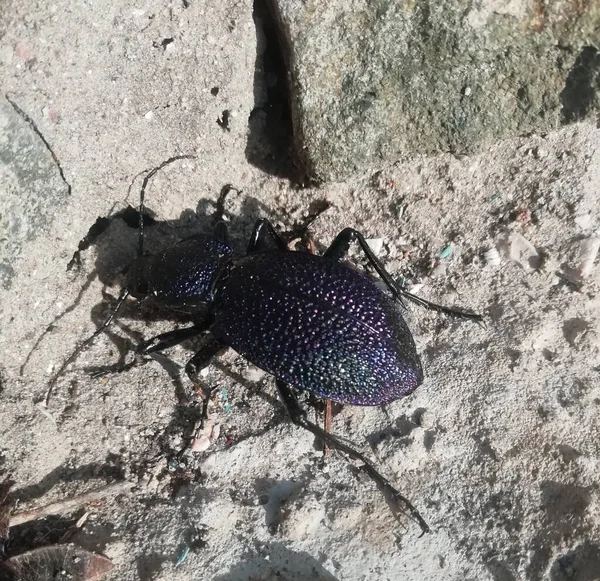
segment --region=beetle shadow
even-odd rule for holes
[[[281,578],[287,581],[305,581],[309,578],[313,581],[338,581],[319,561],[305,551],[292,551],[284,543],[276,542],[257,545],[255,551],[249,551],[241,556],[241,560],[235,565],[227,573],[214,577],[214,581],[246,581],[253,579]]]
[[[254,225],[259,218],[266,218],[272,221],[287,223],[291,221],[289,214],[285,210],[273,211],[265,204],[253,196],[249,196],[229,183],[223,187],[219,198],[225,198],[224,204],[218,200],[200,199],[195,210],[185,209],[178,218],[167,220],[154,219],[155,214],[151,209],[151,201],[146,204],[144,231],[144,255],[156,254],[191,236],[202,234],[209,235],[213,233],[218,222],[224,219],[228,226],[228,240],[234,250],[234,256],[243,256],[246,252],[247,242]],[[99,280],[107,287],[114,287],[123,283],[125,274],[137,255],[139,236],[139,212],[129,206],[126,211],[120,212],[110,217],[110,223],[103,232],[90,246],[94,246],[96,250],[96,270]],[[164,320],[167,313],[159,310]],[[153,218],[148,222],[148,216]]]
[[[56,486],[63,482],[71,482],[76,481],[85,482],[91,479],[124,480],[124,467],[119,456],[114,454],[108,454],[103,464],[91,463],[76,467],[72,467],[68,464],[60,465],[44,476],[40,481],[30,485],[21,487],[11,492],[11,496],[17,497],[21,503],[29,503],[42,497]]]

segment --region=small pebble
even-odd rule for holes
[[[248,369],[245,375],[246,379],[252,383],[257,383],[265,376],[265,372],[257,367],[251,365]]]
[[[440,261],[436,265],[431,272],[431,276],[437,277],[438,276],[445,276],[446,272],[446,263]]]
[[[504,234],[499,240],[498,246],[505,256],[507,258],[517,263],[527,272],[532,272],[536,270],[541,266],[542,260],[535,247],[525,237],[515,232]]]
[[[576,274],[581,278],[586,278],[591,274],[595,260],[600,249],[600,238],[594,237],[585,239],[581,244],[580,252],[579,256],[580,262],[576,270]]]
[[[194,439],[192,444],[191,451],[195,453],[200,453],[206,451],[210,446],[210,439],[206,436],[202,436]]]
[[[589,228],[591,224],[591,215],[589,214],[583,214],[576,217],[575,218],[575,223],[583,230],[585,230]]]
[[[497,248],[493,247],[482,254],[486,263],[491,266],[496,267],[501,264],[501,258]]]
[[[191,448],[191,452],[199,453],[208,449],[218,438],[220,434],[220,425],[215,423],[212,419],[205,420],[203,429],[197,434],[193,441]]]

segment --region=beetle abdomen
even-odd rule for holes
[[[217,296],[215,321],[212,332],[254,364],[296,387],[339,402],[357,405],[380,405],[408,395],[421,383],[423,377],[420,361],[410,332],[394,301],[379,288],[370,277],[334,260],[299,252],[277,253],[251,254],[236,264]]]

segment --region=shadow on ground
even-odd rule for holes
[[[245,555],[228,573],[215,577],[213,581],[247,581],[271,579],[281,581],[305,581],[309,579],[313,581],[337,581],[337,579],[322,566],[320,562],[306,552],[296,552],[289,549],[282,543],[274,543],[259,546],[254,554]]]

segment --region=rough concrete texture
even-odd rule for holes
[[[265,91],[255,66],[265,36],[254,27],[251,0],[212,2],[120,4],[97,2],[5,3],[2,9],[2,89],[33,121],[60,163],[72,193],[57,205],[32,182],[31,196],[45,195],[44,228],[38,237],[22,236],[11,280],[0,301],[0,471],[17,479],[18,510],[65,498],[125,477],[137,485],[130,493],[87,507],[88,519],[69,540],[110,557],[116,566],[110,580],[370,580],[587,581],[600,578],[600,427],[600,270],[597,261],[587,278],[579,278],[586,242],[600,233],[600,130],[580,123],[553,133],[506,141],[473,156],[415,155],[328,187],[300,190],[249,163],[248,122]],[[67,264],[97,218],[116,214],[137,201],[142,171],[180,153],[194,153],[197,159],[175,162],[156,175],[147,190],[147,202],[158,223],[148,229],[149,251],[194,231],[207,231],[221,187],[230,182],[243,192],[231,192],[226,208],[235,249],[241,253],[255,218],[268,217],[281,229],[290,229],[315,201],[325,197],[334,205],[312,227],[321,250],[346,225],[384,241],[379,254],[389,270],[425,298],[486,313],[485,328],[411,306],[406,314],[423,360],[426,382],[410,397],[383,408],[344,408],[333,420],[335,432],[356,442],[421,511],[434,532],[419,538],[416,524],[395,521],[380,493],[364,475],[335,452],[327,461],[311,437],[286,423],[271,379],[230,351],[215,361],[204,380],[218,389],[210,410],[221,434],[205,452],[173,462],[199,414],[182,368],[195,347],[188,343],[125,373],[93,374],[128,356],[137,341],[187,323],[131,301],[115,326],[76,359],[57,383],[48,408],[39,405],[52,373],[107,316],[118,293],[118,274],[135,253],[137,232],[125,219],[115,218],[81,256],[81,268],[67,271]],[[9,553],[59,540],[85,509],[13,529]],[[2,162],[26,181],[50,159],[29,124],[14,119],[17,143],[39,144]],[[64,194],[65,182],[49,170],[47,181],[58,201]],[[229,132],[216,122],[230,109]],[[20,186],[26,218],[28,188]],[[15,110],[5,101],[2,108],[11,119]],[[13,186],[3,180],[1,200]]]
[[[7,99],[0,103],[0,180],[3,184],[0,205],[0,286],[7,288],[11,283],[13,272],[12,265],[18,256],[21,248],[28,242],[41,235],[46,234],[56,209],[66,202],[69,191],[68,184],[61,182],[60,170],[43,140],[28,123],[27,116],[21,117],[19,113]]]
[[[497,139],[548,131],[565,124],[596,116],[600,108],[600,2],[563,0],[557,1],[527,0],[466,2],[462,0],[383,0],[321,1],[269,0],[279,24],[290,70],[291,101],[297,149],[311,177],[323,180],[340,179],[352,172],[412,152],[473,152]]]

